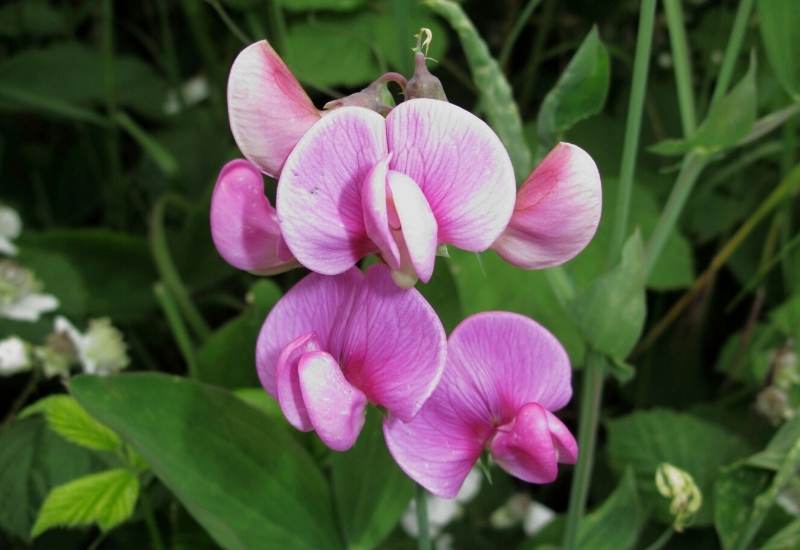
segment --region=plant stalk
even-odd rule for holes
[[[421,485],[417,484],[415,498],[417,523],[418,529],[418,550],[431,550],[431,545],[427,507],[427,495],[426,491]]]
[[[697,124],[692,81],[692,70],[688,43],[681,4],[681,0],[665,0],[664,4],[670,38],[678,94],[679,108],[684,136],[688,139],[694,132]]]

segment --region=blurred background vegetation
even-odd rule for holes
[[[15,261],[33,271],[45,290],[60,300],[59,313],[81,328],[95,318],[108,318],[123,332],[131,369],[184,374],[230,389],[258,386],[253,361],[254,339],[268,309],[303,273],[299,269],[264,281],[227,267],[212,246],[208,224],[209,197],[223,162],[239,156],[228,127],[225,94],[227,72],[237,53],[248,43],[267,36],[318,105],[360,89],[385,70],[411,71],[413,36],[422,26],[432,29],[431,68],[443,83],[450,101],[481,115],[488,111],[485,83],[475,82],[458,36],[446,22],[417,2],[370,0],[67,0],[6,0],[0,10],[0,202],[17,210],[24,224]],[[797,201],[769,198],[798,162],[798,102],[768,47],[755,10],[744,28],[743,42],[730,82],[744,79],[754,55],[755,105],[763,133],[711,156],[647,280],[648,319],[643,340],[606,386],[590,508],[605,501],[632,465],[645,508],[657,510],[636,526],[643,542],[656,538],[670,518],[652,483],[653,465],[668,461],[691,471],[707,502],[692,528],[670,543],[677,548],[715,548],[727,524],[713,508],[721,468],[762,449],[800,402],[800,379],[775,385],[781,361],[794,360],[800,317],[800,256]],[[473,0],[462,4],[510,82],[533,158],[542,158],[554,137],[579,144],[596,159],[603,179],[604,213],[600,231],[588,249],[565,268],[579,287],[588,286],[605,267],[620,172],[640,2]],[[97,468],[95,458],[81,462],[39,430],[31,435],[25,456],[11,453],[11,417],[22,405],[63,390],[61,379],[19,375],[0,379],[0,411],[7,420],[0,449],[0,545],[70,548],[128,548],[148,545],[139,511],[129,523],[99,540],[96,532],[56,530],[31,541],[29,532],[43,498],[53,486]],[[490,309],[516,310],[542,322],[564,342],[577,369],[584,365],[585,342],[544,273],[516,270],[488,252],[480,257],[452,250],[423,292],[435,304],[448,330],[469,313]],[[678,173],[681,157],[660,155],[647,148],[683,133],[670,31],[663,10],[657,12],[630,218],[646,240],[657,225]],[[499,474],[449,527],[456,549],[557,542],[563,523],[527,542],[519,526],[497,530],[488,519],[515,492],[525,492],[561,515],[567,508],[570,478],[566,471],[552,486],[525,486]],[[696,112],[707,113],[739,1],[682,1]],[[543,136],[540,108],[580,46],[588,42],[595,54],[594,69],[575,85],[586,88],[586,115]],[[148,488],[159,524],[175,546],[211,543],[161,484]],[[54,329],[50,314],[33,323],[0,318],[0,338],[13,335],[40,346]],[[772,506],[760,536],[765,540],[790,522],[790,508]],[[748,472],[754,482],[737,486],[740,501],[768,486],[769,479]],[[170,317],[178,312],[187,317],[187,334],[177,334]],[[411,542],[398,526],[386,544],[403,547]],[[562,415],[572,428],[577,425],[577,398]],[[788,43],[785,50],[800,58],[800,43]],[[275,182],[267,181],[266,193],[274,197]],[[74,466],[64,472],[53,460]]]

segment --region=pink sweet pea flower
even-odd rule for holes
[[[571,398],[571,370],[567,354],[553,335],[531,319],[517,314],[501,312],[489,312],[470,316],[454,330],[448,341],[447,362],[442,380],[417,416],[410,422],[391,417],[384,425],[384,433],[390,452],[405,473],[432,493],[445,498],[453,498],[485,448],[498,464],[513,476],[532,483],[549,483],[557,477],[557,463],[575,463],[578,451],[576,442],[569,430],[552,412],[562,408]]]
[[[444,330],[434,310],[416,290],[400,289],[392,282],[388,267],[374,264],[364,275],[354,267],[339,275],[327,277],[312,273],[295,285],[273,308],[262,327],[257,343],[256,360],[259,377],[263,386],[278,402],[287,420],[300,431],[316,431],[324,444],[337,451],[345,451],[353,445],[364,423],[366,406],[368,402],[385,408],[393,418],[408,422],[414,417],[434,390],[442,374],[446,349]]]
[[[511,161],[499,138],[483,121],[467,111],[444,101],[423,98],[407,100],[392,109],[386,118],[373,111],[357,107],[340,107],[323,116],[300,140],[286,160],[279,182],[276,203],[279,224],[287,245],[299,262],[313,271],[328,275],[342,274],[368,253],[379,252],[400,286],[412,286],[418,278],[427,282],[432,274],[438,245],[447,243],[475,253],[488,249],[506,228],[514,208],[515,184]]]
[[[591,157],[579,147],[566,143],[559,143],[543,160],[528,177],[518,192],[514,212],[509,225],[492,247],[505,260],[519,267],[527,269],[541,269],[559,265],[575,257],[590,241],[597,229],[600,220],[602,197],[600,178],[597,167]]]

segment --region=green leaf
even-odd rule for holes
[[[398,522],[414,495],[414,484],[399,468],[387,450],[381,428],[381,418],[376,410],[370,410],[365,426],[355,446],[346,453],[334,453],[331,458],[333,493],[348,548],[377,548]]]
[[[597,278],[591,286],[579,292],[571,306],[574,319],[585,340],[592,348],[614,358],[624,360],[635,345],[643,328],[646,315],[645,291],[643,270],[644,254],[640,233],[637,231],[624,245],[621,262],[609,272]]]
[[[796,519],[771,537],[761,546],[759,550],[794,550],[800,547],[800,519]]]
[[[46,250],[33,247],[22,247],[19,252],[18,258],[21,263],[33,271],[37,279],[41,281],[45,293],[54,295],[59,299],[59,305],[58,312],[70,318],[83,318],[86,314],[87,306],[90,296],[80,272],[64,255],[54,250]],[[52,323],[48,322],[49,328],[52,328]]]
[[[693,478],[703,494],[704,502],[695,520],[696,525],[709,525],[714,517],[713,507],[712,488],[722,466],[729,464],[748,453],[748,446],[736,435],[715,424],[690,415],[663,409],[654,409],[649,411],[640,411],[608,422],[608,454],[611,467],[620,473],[631,466],[637,477],[638,487],[644,502],[652,508],[657,519],[666,524],[672,523],[667,500],[656,491],[654,476],[659,465],[665,462],[687,471]]]
[[[797,52],[800,45],[800,13],[796,0],[759,0],[757,6],[761,35],[769,62],[773,71],[781,84],[789,95],[796,101],[800,101],[800,60],[798,60]]]
[[[233,391],[234,395],[246,403],[260,411],[271,419],[279,422],[285,420],[277,400],[267,393],[263,387],[249,387],[245,388],[240,388]]]
[[[793,445],[800,440],[800,416],[795,416],[793,419],[783,424],[763,450],[753,455],[747,459],[747,464],[751,466],[777,471],[784,462]]]
[[[640,501],[636,485],[636,478],[631,468],[626,470],[619,484],[612,494],[606,499],[600,507],[589,514],[581,521],[579,529],[577,547],[595,550],[620,550],[634,547],[647,518]]]
[[[46,498],[32,529],[31,536],[35,537],[52,527],[74,527],[95,524],[103,531],[108,531],[131,517],[134,511],[140,488],[136,474],[127,469],[118,468],[82,477],[54,488]]]
[[[39,413],[43,414],[50,428],[68,441],[86,448],[101,451],[115,451],[120,448],[121,442],[118,436],[112,431],[92,418],[74,398],[68,395],[54,395],[44,398],[29,406],[21,413],[21,417]]]
[[[512,89],[496,60],[491,55],[490,51],[473,24],[460,5],[448,0],[424,0],[424,4],[447,21],[458,35],[470,68],[474,83],[479,92],[482,106],[486,113],[489,123],[498,135],[507,149],[513,164],[517,181],[521,182],[528,176],[531,166],[531,157],[524,135],[518,107],[514,99]]]
[[[89,452],[69,443],[48,429],[43,419],[36,417],[16,421],[0,433],[0,526],[4,531],[24,540],[29,540],[31,528],[42,502],[53,487],[88,473],[92,470],[92,459]]]
[[[714,486],[714,504],[715,510],[714,519],[716,529],[724,549],[732,548],[741,537],[748,523],[752,509],[753,500],[769,485],[770,476],[767,472],[745,467],[732,467],[723,472]]]
[[[45,48],[26,50],[9,57],[0,62],[0,80],[4,87],[58,104],[80,107],[99,105],[105,101],[105,91],[102,53],[99,48],[92,48],[76,42],[52,43]],[[116,55],[114,61],[114,93],[118,106],[132,109],[140,113],[154,118],[163,116],[163,109],[167,88],[166,84],[149,65],[137,58],[124,55]],[[0,108],[19,110],[20,103],[12,101],[3,101]],[[58,75],[58,86],[53,86],[53,75]],[[21,105],[26,109],[33,105]]]
[[[319,10],[340,11],[351,11],[363,5],[366,0],[276,0],[286,11],[298,12]]]
[[[201,381],[229,388],[253,386],[258,384],[255,362],[255,349],[258,334],[268,312],[281,296],[280,288],[271,280],[264,278],[255,284],[250,292],[253,302],[244,313],[231,320],[215,331],[199,350],[197,356],[198,377]]]
[[[653,146],[649,150],[654,153],[670,156],[681,155],[691,150],[706,154],[713,154],[731,147],[747,136],[755,124],[757,115],[756,76],[756,61],[753,55],[747,72],[740,82],[724,97],[716,104],[712,106],[705,119],[692,136],[685,140],[668,139]]]
[[[582,364],[584,349],[582,339],[576,328],[570,315],[562,306],[551,288],[545,271],[528,271],[517,268],[509,264],[491,251],[480,255],[450,248],[450,259],[440,259],[440,264],[445,260],[449,263],[458,292],[464,316],[484,311],[503,310],[515,312],[532,317],[552,332],[566,348],[574,365]]]
[[[70,391],[91,414],[111,427],[146,459],[156,475],[222,547],[237,549],[273,547],[309,548],[337,548],[341,546],[332,515],[332,500],[324,478],[309,456],[286,431],[263,414],[227,391],[178,377],[149,374],[124,374],[106,378],[79,376],[70,382]]]
[[[610,66],[609,55],[606,48],[599,37],[597,27],[593,27],[576,52],[554,86],[548,93],[541,105],[537,119],[538,132],[540,143],[539,150],[546,154],[563,136],[564,132],[572,127],[578,122],[601,111],[607,98],[610,80]]]
[[[152,287],[157,278],[146,243],[142,238],[105,229],[59,229],[43,232],[26,231],[18,241],[22,255],[29,248],[39,253],[44,252],[60,255],[69,263],[73,270],[79,273],[83,281],[83,287],[87,294],[85,315],[90,316],[107,316],[120,323],[130,322],[144,319],[155,308]],[[41,274],[45,285],[49,282],[46,275]]]

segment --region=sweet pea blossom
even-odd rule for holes
[[[551,267],[566,262],[587,246],[599,223],[601,204],[600,177],[592,158],[578,147],[564,143],[557,145],[516,192],[511,160],[496,134],[478,117],[444,100],[443,91],[433,99],[414,94],[425,75],[430,80],[422,53],[417,53],[417,71],[406,87],[406,100],[394,108],[373,110],[358,106],[366,103],[348,98],[328,103],[335,109],[319,111],[269,43],[263,40],[243,49],[232,66],[228,84],[229,119],[236,143],[251,165],[238,160],[222,168],[212,200],[212,236],[221,255],[234,266],[258,274],[272,274],[301,265],[321,274],[332,275],[345,272],[363,257],[377,252],[390,268],[396,284],[407,287],[430,280],[439,246],[448,244],[477,253],[491,248],[512,264],[528,269]],[[263,185],[257,171],[279,179],[275,209],[263,195]],[[373,83],[404,82],[404,77],[388,72]]]
[[[354,268],[335,276],[308,275],[285,294],[268,315],[258,337],[256,359],[259,378],[266,391],[277,400],[286,419],[296,428],[303,431],[315,431],[325,444],[335,451],[346,451],[354,444],[364,424],[366,406],[368,402],[386,409],[392,418],[407,422],[415,416],[438,383],[444,367],[446,345],[444,330],[433,309],[417,291],[400,289],[393,283],[386,265],[372,265],[365,274]]]
[[[512,475],[530,483],[550,483],[557,477],[558,463],[575,463],[578,451],[576,442],[569,430],[552,412],[564,407],[571,397],[571,370],[567,354],[553,335],[531,319],[517,314],[501,312],[475,314],[463,321],[451,334],[447,348],[447,362],[441,382],[415,418],[409,422],[393,418],[384,424],[384,434],[391,454],[405,473],[433,494],[446,498],[454,498],[471,469],[486,449],[491,454],[495,462]]]

